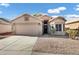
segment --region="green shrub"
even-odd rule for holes
[[[54,27],[52,25],[51,30],[53,33],[56,31]]]
[[[77,36],[79,36],[79,28],[78,31]]]
[[[78,32],[78,30],[70,29],[65,31],[68,33],[69,37],[70,38],[75,39],[76,36]]]

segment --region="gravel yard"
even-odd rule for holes
[[[67,38],[61,38],[57,37],[59,38],[55,37],[40,37],[37,41],[33,48],[33,50],[32,54],[40,54],[37,52],[40,52],[44,54],[44,53],[49,54],[79,54],[79,40],[74,40]]]

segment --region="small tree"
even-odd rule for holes
[[[55,29],[52,25],[51,30],[54,34],[55,30]]]
[[[78,32],[78,30],[70,29],[65,31],[68,33],[69,37],[69,38],[74,39],[75,39],[76,36]]]

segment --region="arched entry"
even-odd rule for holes
[[[44,20],[43,23],[43,34],[48,34],[48,20]]]

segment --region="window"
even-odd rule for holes
[[[61,31],[62,29],[62,28],[61,24],[56,24],[56,31]]]

